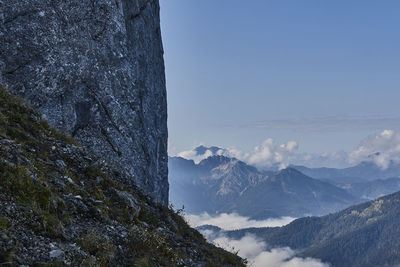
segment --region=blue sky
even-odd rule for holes
[[[281,144],[291,140],[298,142],[300,151],[317,153],[354,150],[365,137],[377,134],[386,129],[400,130],[400,33],[400,1],[363,1],[279,0],[274,1],[204,0],[161,0],[161,22],[165,52],[169,113],[169,129],[171,152],[182,151],[200,143],[250,150],[269,137]]]

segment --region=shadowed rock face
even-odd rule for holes
[[[159,16],[159,0],[12,0],[0,1],[0,81],[12,92],[27,99],[43,116],[52,125],[69,133],[99,156],[117,165],[123,175],[130,177],[147,193],[154,197],[157,202],[168,204],[167,157],[167,110],[164,65]]]

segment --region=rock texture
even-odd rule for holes
[[[24,104],[20,99],[12,97],[0,87],[0,266],[178,266],[244,266],[244,261],[237,256],[207,243],[205,239],[195,230],[190,228],[178,213],[162,205],[155,203],[135,186],[117,172],[113,166],[93,155],[71,138],[50,127],[39,115]]]
[[[68,132],[80,142],[91,148],[92,152],[119,167],[120,172],[134,181],[157,201],[164,204],[168,204],[167,157],[167,121],[166,98],[163,52],[160,29],[158,0],[10,0],[0,1],[0,81],[7,89],[29,101],[51,125]]]

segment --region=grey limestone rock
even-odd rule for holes
[[[133,195],[129,193],[130,192],[116,190],[117,195],[119,196],[123,203],[124,203],[129,207],[135,211],[134,216],[138,216],[140,212],[140,205]]]
[[[50,254],[50,258],[57,258],[64,255],[64,252],[61,250],[57,250],[59,249],[50,251],[49,256]]]
[[[120,168],[122,175],[134,180],[142,189],[157,201],[164,204],[168,204],[167,155],[167,110],[163,50],[161,37],[158,0],[10,0],[0,1],[0,81],[7,89],[29,101],[51,125],[68,132],[98,155]]]

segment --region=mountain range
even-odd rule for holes
[[[400,190],[400,165],[392,162],[387,169],[383,169],[371,162],[363,162],[353,167],[343,169],[325,168],[309,168],[302,166],[290,166],[289,168],[277,171],[267,170],[260,170],[237,159],[220,155],[225,150],[218,147],[210,147],[200,146],[194,149],[198,156],[212,155],[197,163],[193,161],[179,157],[169,157],[170,200],[177,207],[184,206],[187,213],[199,213],[206,212],[211,214],[236,212],[240,215],[258,219],[283,216],[300,217],[310,215],[323,215],[338,211],[352,205],[377,198]]]
[[[395,192],[400,190],[400,165],[392,161],[386,169],[377,166],[374,162],[362,162],[355,166],[343,169],[327,168],[309,168],[302,166],[290,166],[311,177],[320,180],[325,181],[344,189],[352,195],[361,199],[362,200],[372,200]]]
[[[302,166],[290,166],[313,178],[324,180],[336,184],[347,184],[365,182],[376,180],[380,180],[390,178],[400,178],[400,165],[392,161],[387,168],[382,168],[377,165],[373,162],[362,162],[355,166],[347,168],[342,169],[330,168],[309,168]]]
[[[177,157],[169,158],[170,198],[172,203],[178,207],[185,206],[185,210],[190,213],[197,213],[206,212],[213,214],[224,212],[235,212],[241,215],[257,219],[273,217],[288,216],[298,217],[311,214],[316,215],[327,214],[341,209],[358,202],[358,198],[353,196],[345,190],[329,183],[309,177],[292,168],[285,169],[277,172],[263,172],[239,160],[222,156],[210,156],[197,164],[193,161]]]

